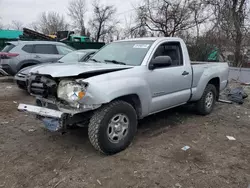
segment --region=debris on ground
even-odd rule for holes
[[[100,181],[100,180],[97,179],[98,184],[101,185],[102,185]]]
[[[181,149],[185,151],[189,149],[191,148],[189,146],[185,146]]]
[[[68,165],[70,163],[73,157],[73,155],[68,161]]]
[[[236,140],[234,137],[230,136],[226,136],[228,139],[233,141]]]
[[[13,87],[11,86],[7,86],[6,89],[11,89]]]
[[[232,104],[234,102],[227,100],[219,99],[218,101],[223,103]]]
[[[177,183],[174,185],[178,188],[182,188],[183,187],[179,184],[181,183]]]
[[[227,97],[228,99],[229,100],[236,103],[241,104],[245,103],[244,102],[244,99],[248,97],[247,93],[244,91],[243,87],[237,87],[233,89],[228,89]]]
[[[250,86],[250,83],[241,83],[241,85],[248,86]]]
[[[28,132],[34,132],[36,130],[34,129],[29,129]]]
[[[4,122],[1,123],[3,124],[8,124],[10,122],[6,121]]]
[[[54,185],[54,188],[55,188],[64,181],[65,181],[65,178],[64,178],[58,182]]]
[[[17,102],[15,101],[12,102],[15,104],[17,104]]]

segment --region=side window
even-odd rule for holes
[[[45,54],[58,54],[57,49],[56,51],[55,45],[47,44],[39,44],[34,46],[34,52],[32,53]]]
[[[162,44],[161,44],[154,53],[153,58],[156,58],[158,56],[169,56],[172,60],[172,66],[170,67],[177,66],[182,66],[183,64],[182,52],[180,43],[178,42],[170,42]]]
[[[61,45],[57,46],[58,53],[61,55],[65,55],[73,51],[72,49],[64,46],[59,46]]]
[[[33,51],[33,47],[35,46],[31,45],[26,45],[21,49],[24,51],[28,53],[32,53]]]

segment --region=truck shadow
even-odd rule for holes
[[[183,105],[185,106],[178,107],[155,114],[147,117],[141,120],[139,120],[138,125],[138,135],[152,135],[157,134],[158,131],[162,133],[162,130],[168,127],[174,127],[185,123],[187,118],[193,117],[197,116],[195,110],[192,105]],[[75,136],[78,137],[73,139],[81,139],[83,143],[84,141],[85,143],[85,139],[88,139],[88,132],[87,128],[77,128],[74,130],[70,130],[70,134]]]
[[[139,134],[149,134],[153,136],[155,131],[155,137],[158,133],[160,134],[164,132],[164,129],[174,127],[178,125],[184,124],[188,118],[197,116],[196,113],[195,109],[193,105],[189,104],[190,105],[186,105],[167,110],[161,112],[147,117],[139,121],[138,126],[138,130]]]

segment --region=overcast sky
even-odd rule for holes
[[[70,20],[67,15],[67,7],[70,0],[0,0],[0,5],[1,9],[0,14],[1,19],[1,23],[5,25],[11,24],[12,20],[18,20],[22,22],[26,25],[27,25],[37,20],[39,15],[42,13],[40,12],[49,11],[55,11],[59,13],[64,15],[67,21],[71,21]],[[115,5],[117,9],[117,13],[120,20],[124,21],[124,17],[128,17],[129,16],[134,12],[130,10],[137,6],[137,2],[140,0],[100,0],[101,5],[102,4],[111,5]],[[87,16],[88,18],[91,13],[91,6],[92,0],[86,0],[88,7],[89,12],[88,12]]]

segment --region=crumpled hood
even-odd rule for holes
[[[71,64],[64,63],[53,63],[55,64],[40,65],[42,66],[32,68],[30,72],[36,74],[49,75],[56,78],[57,77],[66,77],[77,76],[81,74],[88,73],[102,72],[116,70],[120,70],[130,68],[134,67],[133,66],[123,65],[110,64],[102,63],[76,63],[74,64],[70,63]]]

